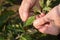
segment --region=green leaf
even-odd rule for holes
[[[23,28],[22,24],[19,24],[20,28],[20,32],[25,32],[25,30]]]
[[[52,9],[49,7],[44,7],[43,10],[46,11],[50,11]]]
[[[38,12],[41,13],[41,9],[40,11],[37,7],[33,7],[33,9],[34,13]]]
[[[28,26],[32,24],[35,19],[35,16],[32,16],[28,18],[28,19],[24,24],[24,26]]]
[[[2,26],[5,22],[6,24],[7,19],[13,15],[14,14],[16,13],[13,11],[6,11],[2,12],[2,14],[0,16],[0,26]]]
[[[0,40],[6,40],[1,36],[0,36]]]
[[[2,10],[2,6],[0,4],[0,12]]]
[[[15,4],[21,4],[22,0],[6,0],[9,2]]]
[[[22,34],[24,35],[21,35],[20,40],[31,40],[33,39],[29,36],[31,35],[26,34]]]
[[[51,5],[52,0],[47,0],[46,5],[49,6]]]
[[[39,0],[40,6],[43,8],[45,4],[44,5],[44,0]]]

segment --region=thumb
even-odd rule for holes
[[[33,26],[36,27],[40,26],[48,22],[49,22],[47,16],[44,16],[44,17],[37,19],[33,22]]]
[[[21,5],[19,9],[19,14],[22,20],[22,21],[26,21],[29,15],[28,15],[30,10],[34,5],[36,1],[37,0],[32,1],[34,0],[23,0]]]
[[[28,11],[27,11],[23,9],[22,8],[21,6],[19,9],[19,13],[20,17],[24,23],[27,19],[28,17]]]
[[[28,17],[29,5],[30,4],[28,4],[23,0],[21,6],[19,8],[19,12],[20,18],[23,20],[21,21],[26,21],[27,17]]]

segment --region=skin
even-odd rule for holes
[[[42,15],[36,15],[36,19],[33,23],[33,25],[37,30],[38,28],[38,31],[42,33],[54,35],[58,35],[59,34],[60,26],[60,5],[55,6],[53,9],[51,9],[46,15],[42,13],[40,14]],[[34,4],[35,6],[37,1],[37,4],[39,0],[35,1],[37,0],[23,0],[23,1],[19,9],[19,13],[22,20],[23,21],[25,22],[28,18],[31,12],[30,12],[32,8],[33,6],[34,8]]]
[[[30,14],[30,12],[33,6],[37,5],[36,2],[38,3],[39,0],[35,1],[37,0],[23,0],[21,5],[19,9],[19,13],[22,20],[23,21],[25,22],[29,16]]]

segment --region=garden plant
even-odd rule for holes
[[[35,19],[35,15],[42,14],[40,13],[45,13],[46,14],[47,13],[54,7],[60,3],[60,0],[40,0],[39,3],[41,9],[39,10],[37,6],[33,7],[33,13],[31,17],[30,16],[26,22],[24,22],[22,21],[19,16],[19,11],[18,10],[21,4],[22,0],[0,0],[0,40],[59,40],[59,37],[57,36],[45,34],[40,33],[37,29],[34,28],[32,24]]]

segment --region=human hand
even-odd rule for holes
[[[34,5],[38,5],[39,7],[38,2],[39,4],[39,0],[35,1],[37,0],[23,0],[21,5],[19,9],[19,14],[23,22],[24,21],[25,22],[28,18],[30,16],[30,12]]]
[[[57,35],[59,33],[60,21],[60,15],[58,11],[56,10],[59,8],[56,7],[54,8],[46,15],[44,17],[40,16],[39,19],[37,16],[36,19],[33,23],[33,24],[35,27],[36,28],[41,32],[44,33],[48,34]],[[22,21],[26,21],[29,16],[31,8],[35,5],[36,1],[37,0],[23,0],[23,1],[19,9],[19,13],[22,20]]]
[[[33,23],[34,27],[39,30],[39,32],[45,33],[45,34],[58,35],[59,34],[60,24],[60,14],[58,8],[58,6],[54,7],[50,12],[47,12],[49,13],[45,15],[45,16],[37,18]]]

